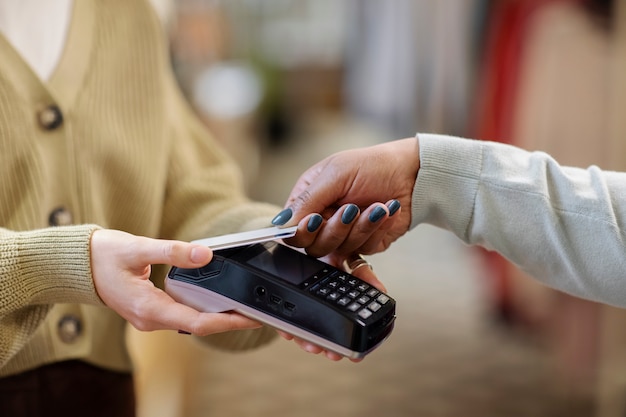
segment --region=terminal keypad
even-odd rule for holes
[[[367,319],[383,307],[390,299],[387,295],[363,281],[342,271],[334,270],[310,288],[310,291],[317,296],[323,298],[332,303],[334,303],[338,306],[356,314],[363,319]]]

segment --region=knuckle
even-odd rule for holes
[[[309,206],[313,200],[313,196],[309,190],[303,190],[295,199],[293,205],[296,210],[305,207]]]
[[[141,301],[134,301],[131,306],[131,314],[132,318],[130,322],[137,330],[144,331],[149,331],[154,330],[153,324],[151,318],[151,314],[150,309],[146,307],[146,303]]]
[[[135,322],[134,321],[133,325],[137,330],[145,332],[153,330],[145,320],[140,320]]]
[[[131,322],[131,323],[137,330],[142,331],[149,331],[153,330],[153,328],[151,322],[145,318],[140,316],[135,316],[135,317]]]
[[[202,324],[198,321],[200,320],[193,320],[192,322],[188,324],[188,331],[193,334],[195,335],[204,336],[208,335],[210,333],[205,327],[207,326],[202,326]]]
[[[171,259],[173,256],[175,252],[175,244],[171,242],[167,242],[162,245],[161,250],[162,254],[165,259]]]
[[[203,317],[202,313],[198,312],[194,319],[190,320],[187,327],[189,332],[195,335],[201,336],[205,336],[212,333],[211,329],[207,328],[206,321],[202,320]]]
[[[379,224],[373,224],[369,222],[357,222],[351,231],[350,236],[353,237],[357,237],[370,236],[373,232],[373,231]]]

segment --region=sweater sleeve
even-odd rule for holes
[[[419,135],[421,166],[413,193],[412,224],[427,223],[449,230],[470,245],[478,245],[497,252],[545,284],[576,296],[622,307],[626,306],[626,249],[625,245],[626,203],[626,174],[604,171],[594,166],[585,169],[562,167],[547,154],[540,152],[529,152],[503,144],[433,135]]]
[[[75,303],[102,304],[95,290],[91,274],[89,244],[91,233],[98,227],[91,225],[42,229],[23,232],[16,232],[0,228],[0,368],[4,365],[27,341],[44,319],[53,303]]]

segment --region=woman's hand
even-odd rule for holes
[[[163,329],[179,330],[202,336],[214,333],[261,327],[259,323],[235,313],[203,313],[176,301],[149,280],[152,264],[164,264],[187,268],[195,268],[203,266],[212,259],[212,251],[207,247],[173,240],[160,240],[137,236],[120,231],[103,229],[95,231],[91,239],[91,262],[93,279],[96,290],[103,302],[139,330],[147,331]]]
[[[298,230],[295,236],[284,241],[290,245],[303,248],[314,257],[326,257],[327,261],[336,266],[340,266],[353,257],[362,254],[372,254],[386,250],[391,243],[408,231],[411,221],[411,198],[420,164],[418,142],[414,137],[369,147],[339,152],[314,165],[302,174],[291,191],[283,211],[274,218],[273,225],[289,225],[298,224]],[[340,360],[342,356],[283,332],[279,332],[284,339],[293,340],[304,350],[316,354],[322,353],[332,360]],[[351,273],[383,291],[384,287],[370,268],[361,267]]]
[[[413,137],[370,147],[339,152],[314,165],[302,174],[291,191],[286,203],[286,209],[275,218],[274,224],[299,224],[299,229],[295,237],[285,240],[288,244],[304,248],[309,253],[317,257],[332,253],[348,256],[353,253],[370,254],[384,251],[394,241],[408,231],[411,220],[411,198],[419,167],[418,141]],[[316,214],[310,213],[320,213],[322,220],[313,231],[308,227]],[[346,219],[345,213],[354,205],[360,215]]]

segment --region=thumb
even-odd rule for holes
[[[212,258],[212,252],[210,248],[201,245],[172,240],[163,240],[147,238],[143,238],[138,255],[139,262],[143,264],[163,264],[186,268],[200,267],[209,263]]]

